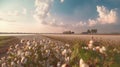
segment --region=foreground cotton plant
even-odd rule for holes
[[[13,46],[14,45],[10,46],[10,48],[8,50],[7,55],[9,55],[5,58],[6,57],[1,58],[0,65],[2,67],[9,67],[7,66],[12,67],[49,67],[53,66],[57,67],[56,66],[60,67],[62,65],[60,64],[65,62],[69,63],[70,56],[69,56],[71,52],[71,49],[69,47],[70,45],[69,44],[65,44],[50,40],[51,39],[45,39],[35,40],[37,39],[29,40],[21,39],[20,43],[17,44]]]

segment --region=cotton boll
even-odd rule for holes
[[[94,44],[92,43],[95,41],[91,40],[89,42],[90,44]]]
[[[32,48],[33,47],[29,46],[28,49],[31,50]]]
[[[68,61],[69,63],[70,57],[66,57],[65,60],[68,64]]]
[[[35,43],[35,47],[39,46],[37,45],[39,44]]]
[[[63,63],[61,67],[66,67],[67,66],[66,62],[64,65]]]
[[[15,47],[17,49],[19,45],[18,43]]]
[[[79,62],[80,65],[84,63],[83,59],[81,58]]]
[[[98,46],[94,48],[96,48],[96,50],[98,50],[100,49],[100,46]]]
[[[20,43],[23,43],[24,41],[24,39],[21,39]]]
[[[88,46],[90,49],[94,46],[93,45],[92,43],[89,43]]]
[[[2,62],[1,67],[7,67],[7,64],[5,63],[3,63]]]
[[[28,47],[30,45],[30,41],[27,41],[26,45],[27,43]]]
[[[102,48],[102,50],[106,51],[106,49],[103,45]]]
[[[22,51],[20,50],[19,51],[18,49],[17,54],[19,57],[22,53]]]
[[[14,58],[14,61],[17,61],[17,58]]]
[[[61,63],[59,61],[57,64],[57,67],[60,67]]]
[[[99,49],[100,53],[103,53],[104,54],[106,50],[106,49],[103,45],[102,48]]]
[[[89,65],[84,63],[79,66],[81,67],[89,67]]]
[[[17,64],[20,64],[20,61],[18,59]]]
[[[67,50],[65,48],[62,52],[63,57],[67,52]]]
[[[4,60],[7,58],[3,57],[1,59],[2,61],[6,61]]]
[[[79,67],[89,67],[89,65],[85,63],[83,59],[81,58],[79,62]]]
[[[65,44],[65,46],[69,47],[70,45],[69,44]]]
[[[21,59],[21,63],[25,64],[27,62],[27,58],[23,56]]]
[[[15,61],[14,63],[12,60],[11,65],[12,67],[16,67]]]

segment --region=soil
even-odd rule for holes
[[[10,45],[14,45],[18,43],[19,41],[19,39],[15,37],[11,38],[8,42],[2,44],[2,46],[0,46],[0,58],[6,55],[7,52]]]

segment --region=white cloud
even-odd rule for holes
[[[35,19],[36,19],[40,22],[42,23],[44,21],[46,21],[44,20],[48,17],[47,13],[48,14],[51,7],[51,5],[53,1],[54,0],[35,0],[35,5],[36,7],[34,15],[33,15]]]
[[[63,22],[59,21],[58,18],[57,18],[50,13],[50,10],[52,6],[54,0],[35,0],[35,5],[36,7],[35,12],[33,16],[37,21],[41,23],[46,25],[57,26],[64,26]]]
[[[94,20],[89,19],[88,21],[88,25],[90,26],[94,26],[98,23]]]
[[[27,13],[27,9],[25,8],[23,8],[23,10],[22,14],[26,15]]]
[[[97,6],[97,11],[99,14],[98,13],[99,18],[98,16],[97,21],[101,23],[102,24],[107,24],[105,23],[111,24],[112,23],[116,23],[117,19],[117,13],[115,9],[108,10],[106,7],[102,6]]]
[[[64,1],[64,0],[60,0],[62,4]]]
[[[110,24],[117,23],[118,19],[117,12],[118,11],[114,9],[108,10],[106,7],[102,6],[96,6],[98,14],[98,17],[97,17],[93,19],[88,19],[86,22],[80,21],[81,22],[74,25],[75,26],[90,26],[91,27],[96,25],[97,24]]]

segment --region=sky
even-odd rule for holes
[[[0,32],[22,32],[47,33],[61,33],[61,32],[70,30],[75,32],[78,33],[86,31],[88,29],[98,29],[98,32],[103,33],[113,33],[120,32],[120,19],[119,21],[120,15],[120,0],[0,0]]]

